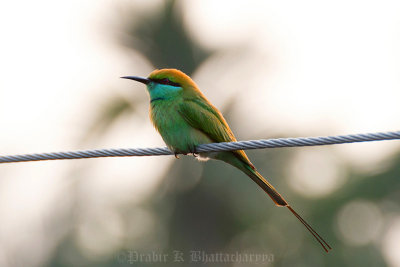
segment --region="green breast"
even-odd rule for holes
[[[200,144],[211,143],[211,141],[205,134],[189,125],[179,113],[178,110],[179,100],[172,100],[160,99],[151,103],[150,112],[151,119],[154,125],[161,135],[167,146],[172,150],[182,153],[189,153],[194,151],[194,147]]]

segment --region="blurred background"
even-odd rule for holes
[[[0,5],[0,119],[1,155],[101,148],[165,146],[148,119],[148,97],[143,85],[120,79],[124,75],[146,76],[155,68],[178,68],[191,75],[210,101],[222,111],[239,140],[267,138],[328,135],[399,130],[400,68],[400,3],[396,1],[301,1],[121,0],[53,1],[47,0],[25,1],[3,1]],[[334,248],[327,256],[298,220],[285,209],[276,208],[268,197],[245,175],[222,162],[199,163],[191,157],[158,157],[97,159],[7,164],[0,166],[0,266],[256,266],[400,266],[400,144],[397,140],[372,143],[249,151],[248,155],[261,173],[268,178],[296,209]],[[193,262],[190,255],[193,251],[215,254],[267,255],[267,261]],[[167,261],[161,261],[152,254],[168,255]],[[184,262],[173,260],[177,252]]]

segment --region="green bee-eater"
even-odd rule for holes
[[[141,82],[147,85],[147,90],[150,96],[150,117],[152,122],[162,137],[168,147],[177,154],[197,153],[195,149],[197,145],[208,143],[237,141],[235,137],[224,118],[217,108],[212,105],[206,98],[192,79],[181,71],[174,69],[162,69],[153,71],[147,78],[132,76],[121,77]],[[232,165],[246,174],[268,194],[277,206],[282,206],[287,207],[315,238],[327,252],[330,247],[305,220],[300,217],[287,202],[263,176],[259,174],[243,150],[223,152],[199,153],[199,159],[208,159],[208,158],[220,160]]]

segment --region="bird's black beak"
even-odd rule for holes
[[[134,80],[142,83],[147,84],[151,81],[150,80],[146,78],[134,76],[124,76],[119,78]]]

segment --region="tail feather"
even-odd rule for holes
[[[274,202],[278,206],[283,206],[288,208],[292,213],[306,228],[313,236],[327,253],[331,248],[329,244],[306,222],[288,203],[277,191],[265,178],[254,169],[249,166],[244,167],[246,168],[239,168],[244,172],[265,191]]]
[[[286,206],[290,205],[287,202],[277,191],[264,177],[255,170],[249,167],[245,168],[245,173],[266,192],[269,196],[275,203],[278,206]]]

